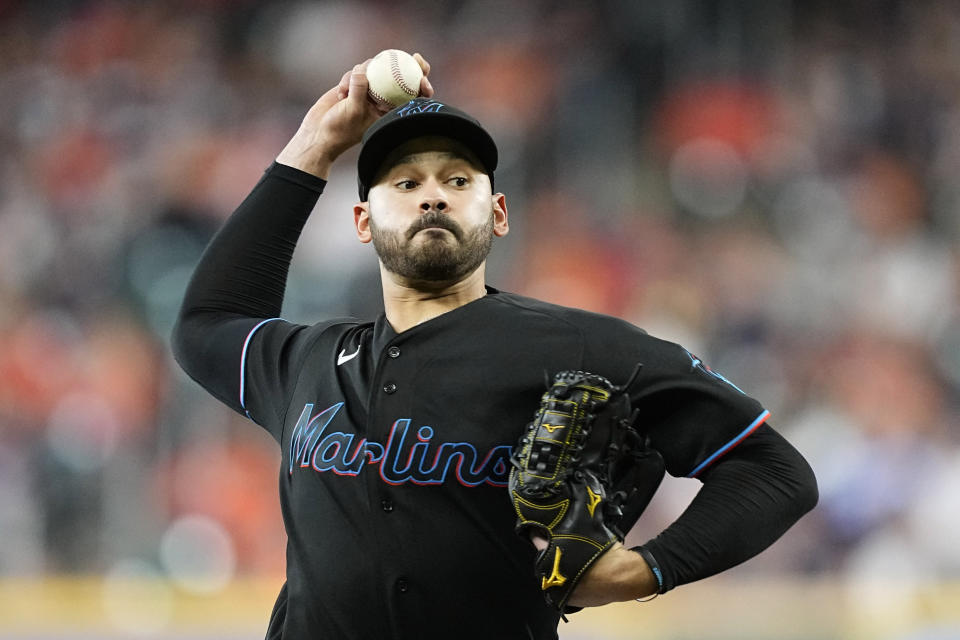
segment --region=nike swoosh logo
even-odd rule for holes
[[[358,346],[356,351],[348,355],[345,354],[345,349],[342,349],[337,359],[337,366],[341,365],[353,359],[358,355],[360,350],[360,346]]]

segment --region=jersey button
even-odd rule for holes
[[[392,346],[388,348],[387,354],[391,358],[395,358],[399,357],[401,352],[398,346]]]
[[[381,502],[381,506],[384,511],[389,513],[393,511],[394,507],[392,500],[388,499],[383,499]]]
[[[402,593],[406,593],[409,589],[409,584],[408,580],[404,578],[399,578],[396,584],[398,591]]]
[[[397,385],[393,383],[388,383],[383,386],[383,391],[388,394],[393,394],[397,389]]]

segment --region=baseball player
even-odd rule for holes
[[[681,346],[660,340],[620,319],[560,306],[495,289],[484,282],[485,261],[492,242],[509,232],[506,197],[493,186],[498,147],[476,119],[437,99],[425,77],[420,97],[384,115],[367,98],[363,63],[315,102],[295,135],[207,248],[190,282],[173,337],[174,352],[183,369],[214,396],[268,431],[282,448],[279,490],[287,537],[287,575],[270,620],[267,638],[410,639],[458,638],[511,640],[556,638],[561,612],[652,596],[734,566],[765,549],[817,502],[816,482],[803,457],[768,425],[767,410]],[[661,534],[634,550],[617,543],[592,565],[560,612],[546,601],[531,569],[543,541],[516,534],[516,516],[506,490],[515,445],[543,393],[545,371],[586,370],[620,383],[642,365],[629,392],[640,429],[674,476],[699,477],[704,485],[685,512]],[[305,326],[280,318],[288,269],[299,234],[324,189],[331,165],[342,153],[362,140],[358,166],[359,201],[352,210],[358,240],[373,244],[380,266],[385,313],[371,320],[340,318]],[[430,66],[417,54],[426,75]]]

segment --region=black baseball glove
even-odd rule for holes
[[[626,391],[641,370],[639,364],[629,381],[621,386],[615,386],[602,376],[579,371],[558,372],[541,399],[540,407],[521,439],[513,457],[509,485],[512,502],[518,517],[516,532],[525,537],[537,535],[547,540],[549,545],[536,556],[535,574],[547,601],[563,613],[567,600],[588,568],[632,527],[654,494],[664,475],[664,462],[634,426],[637,416]]]

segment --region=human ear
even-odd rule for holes
[[[492,196],[494,223],[493,232],[498,237],[504,237],[509,231],[508,214],[504,193],[497,193]]]
[[[371,242],[372,238],[370,228],[369,201],[365,202],[360,202],[354,205],[354,219],[357,236],[360,242],[365,244]]]

